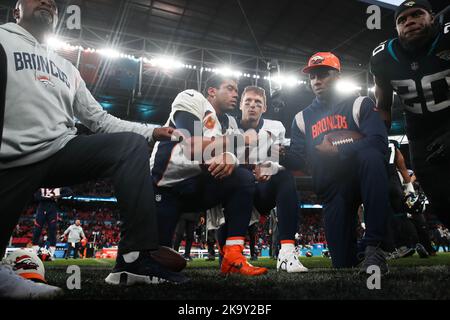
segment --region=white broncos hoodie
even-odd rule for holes
[[[41,45],[30,33],[15,23],[0,24],[0,91],[0,122],[0,133],[1,129],[2,109],[4,109],[3,137],[0,146],[0,170],[31,164],[48,158],[64,147],[76,135],[75,118],[93,131],[107,133],[131,131],[142,135],[150,142],[154,129],[145,125],[121,120],[105,112],[88,90],[77,69],[68,61],[59,56],[45,45]]]

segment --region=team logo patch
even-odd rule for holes
[[[161,202],[162,198],[162,195],[160,194],[156,194],[155,197],[155,201],[157,202]]]
[[[404,6],[411,7],[415,5],[416,4],[415,1],[411,1],[406,3],[405,2]]]
[[[315,56],[311,58],[310,63],[314,65],[321,64],[325,59],[324,57],[320,56]]]
[[[412,64],[411,62],[411,68],[413,71],[417,71],[419,68],[419,64],[417,62],[413,62]]]
[[[47,87],[49,86],[54,87],[55,87],[55,85],[50,79],[48,76],[38,76],[37,79],[38,80],[42,83]]]
[[[26,255],[18,257],[17,257],[15,262],[16,262],[13,268],[15,270],[14,271],[22,269],[23,270],[36,270],[38,269],[38,265],[31,259],[31,257],[30,257]]]
[[[436,56],[440,58],[441,59],[445,60],[450,61],[450,50],[445,50],[443,51],[442,51],[436,54]]]
[[[213,129],[216,123],[216,121],[212,116],[212,114],[210,114],[205,117],[203,122],[205,127],[208,129]]]

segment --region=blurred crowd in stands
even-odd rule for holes
[[[77,202],[69,200],[60,200],[60,212],[58,216],[58,240],[66,229],[77,219],[80,220],[88,241],[98,249],[116,246],[119,242],[120,224],[119,211],[114,203],[98,202]],[[303,209],[296,238],[297,244],[304,247],[317,243],[326,243],[322,213],[322,209]],[[34,216],[37,203],[32,203],[21,216],[20,221],[13,233],[12,245],[25,246],[31,241],[34,223]],[[109,197],[113,196],[111,181],[104,181],[96,181],[72,187],[74,194],[78,196]],[[259,252],[266,248],[271,248],[273,236],[269,233],[271,216],[261,216],[255,243]],[[433,243],[437,246],[442,246],[446,252],[449,246],[449,231],[442,225],[434,223],[428,226]],[[195,230],[193,248],[206,249],[206,226],[201,224],[199,214],[199,223]],[[318,200],[315,194],[311,192],[303,192],[302,197],[302,203],[309,204],[317,204]],[[358,231],[360,238],[363,234],[364,230],[360,227]],[[46,233],[46,228],[44,228],[43,237]]]

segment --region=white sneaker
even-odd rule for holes
[[[62,294],[63,293],[62,289],[42,283],[36,283],[30,280],[28,280],[16,274],[8,264],[0,263],[0,299],[16,299],[20,300],[25,299],[52,299]]]
[[[289,273],[302,272],[307,272],[308,270],[307,268],[303,266],[299,259],[299,254],[296,248],[291,249],[284,249],[282,248],[279,253],[277,261],[277,271],[281,271],[279,270],[285,271]]]

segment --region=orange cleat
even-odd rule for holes
[[[241,245],[224,245],[223,250],[224,254],[221,266],[221,273],[223,274],[236,273],[248,276],[257,276],[268,273],[268,268],[256,267],[248,263],[247,259],[242,254],[244,247]]]

